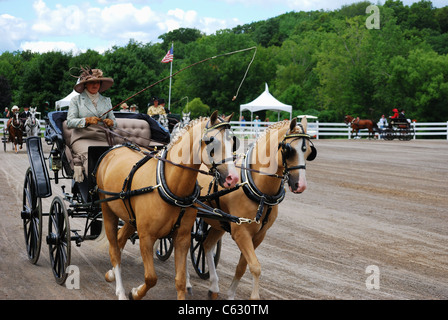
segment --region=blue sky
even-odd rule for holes
[[[122,46],[128,43],[130,38],[143,43],[159,41],[157,36],[178,28],[196,28],[207,34],[211,34],[219,30],[274,17],[291,11],[332,10],[339,8],[343,5],[361,1],[357,0],[210,0],[105,0],[0,0],[0,53],[5,51],[28,50],[35,52],[44,52],[54,50],[79,52],[91,49],[102,52],[114,45]],[[446,6],[446,0],[432,0],[433,5],[437,7]],[[403,4],[410,4],[417,1],[403,0]]]

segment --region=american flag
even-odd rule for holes
[[[173,61],[173,44],[172,46],[165,56],[161,61],[161,63],[168,63]]]

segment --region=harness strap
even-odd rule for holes
[[[244,170],[250,167],[250,160],[254,145],[248,149],[245,161],[243,162],[241,170],[241,179],[243,186],[243,190],[248,198],[258,203],[263,199],[263,203],[273,206],[277,205],[282,202],[285,197],[286,192],[284,188],[284,180],[283,178],[277,194],[272,196],[263,194],[256,186],[253,180],[253,178],[250,170]]]
[[[166,182],[164,173],[165,163],[162,159],[165,159],[167,151],[166,148],[160,157],[157,165],[156,176],[156,181],[159,186],[158,190],[161,197],[164,200],[169,204],[181,207],[191,207],[200,194],[200,188],[196,179],[195,188],[192,194],[189,196],[181,198],[172,193],[169,189]]]

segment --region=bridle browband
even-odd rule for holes
[[[303,139],[301,149],[305,153],[307,150],[306,140],[310,141],[311,147],[311,154],[307,158],[308,161],[313,161],[316,155],[316,150],[314,146],[311,141],[311,137],[308,133],[304,133],[303,125],[299,124],[303,132],[301,133],[287,133],[283,139],[279,144],[279,150],[281,147],[282,158],[282,162],[284,169],[283,174],[287,176],[291,170],[295,170],[302,169],[306,170],[306,165],[300,165],[288,167],[287,160],[291,152],[291,148],[290,143],[286,143],[286,140],[293,139],[292,142],[298,139]]]
[[[235,158],[225,158],[218,162],[215,162],[214,158],[211,154],[214,145],[210,146],[214,141],[216,135],[223,130],[230,130],[231,126],[229,122],[226,121],[221,118],[218,118],[223,121],[210,127],[208,127],[210,120],[207,122],[206,126],[203,131],[203,136],[200,141],[205,143],[208,157],[211,164],[210,173],[216,177],[220,175],[217,169],[218,166],[229,162],[233,162]],[[206,135],[211,131],[215,129],[219,131],[216,134],[206,139]]]

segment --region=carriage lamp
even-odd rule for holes
[[[51,151],[50,162],[50,166],[52,171],[58,171],[62,169],[62,163],[60,153],[58,150],[53,150]]]

